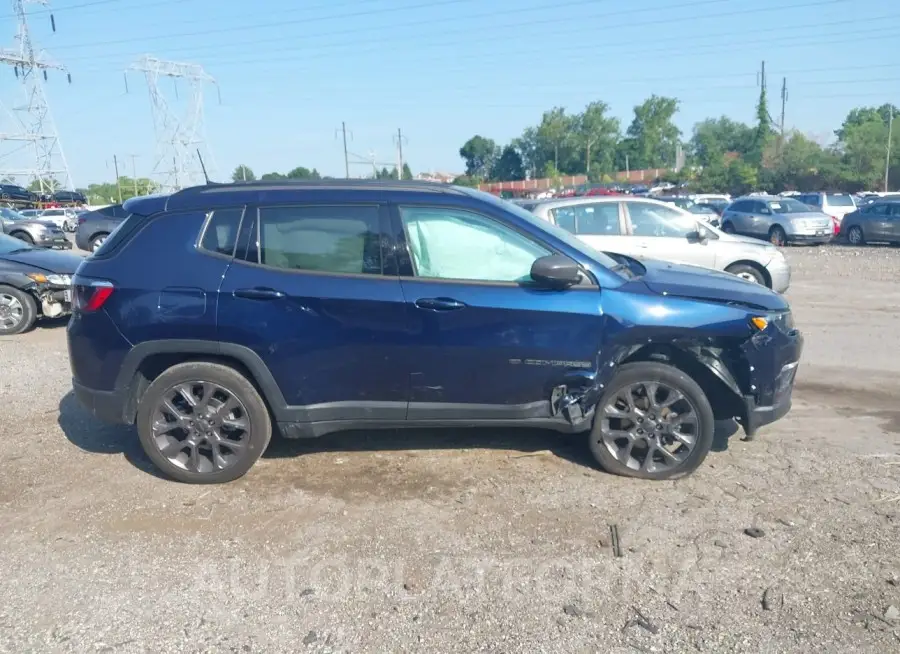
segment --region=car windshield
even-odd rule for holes
[[[793,199],[783,199],[778,201],[771,201],[766,203],[769,209],[774,213],[780,214],[797,213],[808,213],[813,211],[809,206]]]
[[[4,234],[0,234],[0,255],[12,254],[12,252],[36,249],[19,239]]]
[[[473,189],[465,189],[471,194],[504,210],[514,214],[530,224],[554,236],[583,255],[595,261],[608,268],[613,268],[619,265],[616,261],[607,255],[594,249],[567,231],[540,218],[526,210],[512,203],[485,192]]]
[[[716,213],[714,209],[710,206],[702,204],[695,204],[690,206],[687,210],[692,213],[697,214],[712,214]]]
[[[10,209],[6,208],[0,208],[0,215],[3,219],[15,221],[20,220],[24,220],[27,218],[19,213]]]
[[[827,194],[826,196],[828,205],[833,206],[837,206],[850,207],[855,206],[851,196],[842,194]]]

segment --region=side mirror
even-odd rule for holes
[[[565,288],[577,284],[581,281],[581,271],[577,263],[564,255],[555,254],[546,256],[536,259],[531,268],[531,275],[532,279],[542,285],[554,288]]]
[[[701,228],[687,233],[686,237],[689,243],[703,243],[706,239],[705,235]]]

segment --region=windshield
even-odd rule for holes
[[[0,234],[0,255],[10,254],[15,251],[18,251],[35,249],[19,239],[4,234]]]
[[[851,196],[840,194],[827,194],[826,196],[828,205],[833,206],[851,207],[855,206]]]
[[[477,197],[517,216],[532,225],[551,234],[585,256],[608,268],[615,268],[619,264],[607,255],[594,249],[567,231],[540,218],[526,210],[512,203],[485,192],[473,189],[465,190]]]
[[[22,220],[27,219],[23,215],[17,212],[10,209],[4,208],[0,208],[0,215],[3,219],[16,221],[17,220]]]
[[[797,213],[809,213],[814,211],[809,206],[793,199],[784,199],[779,201],[771,201],[767,203],[768,208],[774,213],[780,214]]]
[[[688,211],[695,214],[716,214],[715,210],[710,206],[703,204],[696,204],[688,207]]]

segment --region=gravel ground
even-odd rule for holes
[[[834,247],[788,249],[796,276],[789,294],[807,341],[792,413],[748,444],[722,426],[716,449],[694,476],[675,482],[650,483],[611,477],[593,466],[582,438],[518,431],[352,433],[310,442],[277,442],[247,478],[219,487],[188,487],[157,478],[130,430],[105,426],[85,414],[70,394],[63,324],[45,326],[20,338],[0,339],[0,429],[6,445],[0,452],[0,652],[599,652],[900,652],[900,370],[895,321],[900,300],[900,250]],[[613,553],[610,524],[617,526],[622,557]]]

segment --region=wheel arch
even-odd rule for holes
[[[726,272],[733,266],[741,265],[748,266],[758,271],[762,276],[767,287],[771,289],[772,287],[772,279],[770,274],[766,267],[760,264],[759,262],[747,259],[741,259],[732,262],[725,268]]]
[[[665,363],[679,369],[693,379],[701,388],[709,400],[716,420],[724,420],[736,417],[746,420],[746,409],[739,384],[726,364],[720,358],[710,351],[697,351],[676,345],[647,344],[638,348],[621,361],[619,365],[645,361],[650,362]]]
[[[275,420],[286,411],[287,405],[281,391],[264,362],[254,351],[242,346],[212,341],[175,339],[163,341],[150,341],[138,344],[126,355],[116,380],[115,389],[124,394],[125,400],[123,412],[125,421],[130,424],[134,422],[140,399],[153,380],[173,365],[190,362],[205,362],[226,365],[233,368],[247,378],[257,389]]]

